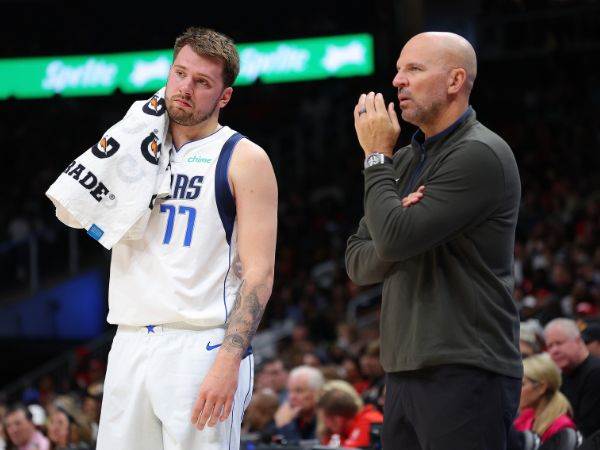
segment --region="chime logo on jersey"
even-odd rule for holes
[[[110,137],[104,136],[97,144],[92,147],[92,152],[96,157],[101,158],[106,158],[110,157],[116,153],[121,145],[114,138]]]
[[[162,144],[156,134],[152,132],[150,135],[143,140],[141,146],[141,150],[142,154],[147,161],[153,164],[158,165]]]
[[[143,111],[147,114],[157,116],[161,116],[166,111],[165,104],[165,99],[155,95],[143,106]]]

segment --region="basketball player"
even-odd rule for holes
[[[233,43],[228,37],[209,29],[191,28],[176,39],[173,64],[169,72],[163,107],[168,110],[173,147],[170,156],[172,173],[171,198],[155,205],[143,239],[119,242],[113,249],[110,280],[108,322],[119,325],[109,356],[97,446],[98,450],[239,449],[241,419],[252,393],[253,361],[250,344],[272,290],[276,233],[277,187],[273,169],[264,150],[218,121],[220,111],[231,100],[233,83],[239,71],[239,58]],[[160,111],[161,103],[155,99],[148,104],[156,111]]]

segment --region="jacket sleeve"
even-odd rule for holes
[[[373,241],[376,254],[384,261],[399,262],[420,254],[445,242],[486,217],[498,206],[504,194],[505,186],[503,169],[500,161],[488,145],[478,142],[468,142],[461,148],[448,155],[429,176],[425,183],[426,188],[424,197],[416,204],[408,208],[403,208],[400,195],[394,181],[394,171],[391,165],[382,164],[365,169],[365,219]]]
[[[381,260],[375,250],[375,246],[372,240],[364,218],[360,220],[357,232],[348,239],[345,257],[347,273],[351,280],[358,285],[369,285],[379,283],[383,281],[385,275],[392,265],[392,263]]]

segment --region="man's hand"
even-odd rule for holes
[[[387,110],[384,101],[383,94],[371,92],[367,95],[362,93],[354,110],[355,127],[359,142],[366,156],[372,153],[377,152],[382,153],[391,158],[395,146],[400,132],[400,126],[397,115],[394,108],[394,103],[389,103]]]
[[[203,430],[205,426],[214,427],[218,420],[224,421],[229,417],[232,408],[234,395],[237,389],[238,383],[240,358],[233,358],[226,355],[218,355],[213,365],[208,372],[200,387],[197,399],[192,410],[191,423],[199,430]]]
[[[402,199],[402,204],[404,208],[410,207],[411,206],[417,203],[423,198],[425,189],[425,186],[422,185],[414,192],[408,195]]]
[[[292,407],[289,402],[290,401],[285,401],[278,409],[274,415],[274,419],[276,427],[280,428],[288,424],[294,420],[298,415],[300,411],[300,406]]]

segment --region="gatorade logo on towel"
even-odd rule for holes
[[[156,95],[152,95],[154,96],[144,105],[142,109],[144,113],[155,116],[161,116],[166,111],[164,98],[162,98]]]
[[[69,165],[63,172],[72,178],[78,181],[80,185],[87,189],[92,197],[98,202],[100,202],[107,197],[111,202],[115,200],[115,195],[109,192],[109,190],[103,182],[99,180],[97,176],[83,165],[79,163],[75,160],[69,164]]]
[[[149,162],[155,165],[158,165],[162,144],[159,139],[157,135],[152,131],[142,142],[141,147],[141,151],[144,158]]]
[[[111,137],[104,136],[97,144],[92,147],[92,153],[97,157],[102,159],[110,157],[115,154],[118,150],[120,146],[118,141]]]

